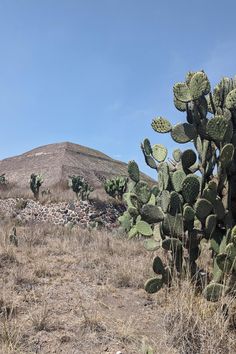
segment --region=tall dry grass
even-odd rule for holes
[[[16,227],[19,244],[17,248],[9,242],[9,234],[13,225],[10,221],[1,224],[0,231],[0,353],[47,353],[58,352],[98,354],[104,353],[113,354],[120,350],[124,354],[145,354],[148,347],[152,347],[154,353],[209,354],[213,353],[231,354],[235,353],[236,328],[235,323],[235,299],[225,298],[218,303],[207,302],[196,290],[188,279],[181,284],[177,280],[169,290],[165,288],[151,296],[144,292],[143,285],[146,279],[152,275],[151,262],[153,255],[144,249],[141,240],[127,240],[125,235],[104,231],[92,231],[76,228],[70,229],[48,225],[41,225]]]

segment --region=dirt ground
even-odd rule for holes
[[[141,240],[129,241],[117,232],[91,231],[80,229],[70,229],[47,225],[41,226],[17,227],[17,247],[10,242],[12,223],[5,223],[2,227],[0,233],[0,354],[12,353],[27,354],[32,353],[103,354],[113,354],[194,353],[222,353],[231,354],[236,339],[235,334],[227,329],[222,319],[212,305],[198,302],[193,311],[193,300],[189,287],[182,293],[174,292],[168,295],[164,289],[151,297],[143,289],[144,280],[153,275],[151,268],[151,260],[153,256],[144,249]],[[147,351],[151,346],[153,351]]]

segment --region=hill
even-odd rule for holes
[[[41,173],[44,178],[43,188],[48,188],[57,190],[58,192],[64,189],[67,185],[68,176],[75,174],[83,176],[96,191],[100,191],[103,195],[101,178],[109,178],[116,175],[127,175],[127,164],[121,161],[115,160],[101,152],[81,145],[68,142],[62,142],[39,147],[20,155],[0,160],[0,174],[5,173],[10,185],[16,189],[28,189],[29,180],[31,173]],[[151,178],[144,174],[141,175],[143,179],[150,183],[154,182]]]

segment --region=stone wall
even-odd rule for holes
[[[19,223],[25,224],[34,223],[45,222],[58,225],[77,225],[86,227],[90,225],[91,226],[95,224],[110,228],[113,228],[117,226],[117,219],[124,210],[123,205],[114,205],[110,203],[105,203],[90,201],[92,202],[84,201],[77,201],[41,204],[41,203],[30,199],[14,198],[10,198],[6,199],[0,199],[0,214],[4,217],[14,219]]]

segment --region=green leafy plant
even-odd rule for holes
[[[120,201],[121,201],[124,194],[126,192],[128,179],[127,177],[117,176],[115,177],[110,179],[106,179],[105,183],[104,184],[104,188],[107,194],[116,199]]]
[[[212,92],[209,80],[203,71],[188,73],[184,82],[175,84],[173,90],[175,107],[186,115],[186,122],[172,126],[168,119],[161,117],[153,119],[151,126],[158,134],[169,133],[175,142],[181,144],[192,142],[193,148],[182,151],[178,148],[173,151],[172,158],[166,161],[167,149],[161,144],[152,145],[147,138],[140,145],[147,165],[158,172],[158,183],[151,191],[145,183],[140,181],[140,175],[138,166],[135,161],[130,161],[128,167],[129,176],[133,182],[125,196],[128,210],[120,217],[120,223],[129,234],[129,238],[139,235],[146,237],[145,246],[150,251],[156,250],[161,247],[168,252],[169,260],[166,265],[159,257],[155,257],[153,263],[153,270],[158,276],[147,281],[144,288],[151,293],[158,291],[165,284],[169,286],[174,273],[181,277],[189,270],[193,280],[200,284],[211,278],[203,291],[204,296],[209,300],[216,301],[225,293],[236,294],[236,226],[236,161],[235,157],[236,135],[236,79],[223,78]],[[207,241],[212,252],[213,272],[207,277],[205,272],[198,267],[197,261],[202,249],[201,243],[203,239]]]
[[[43,183],[43,178],[41,174],[36,174],[32,173],[30,179],[30,187],[33,193],[36,200],[40,199],[39,198],[39,190],[41,186]]]
[[[69,176],[69,187],[75,192],[77,199],[86,200],[88,200],[90,194],[93,190],[93,189],[83,177],[74,175],[73,176]]]

